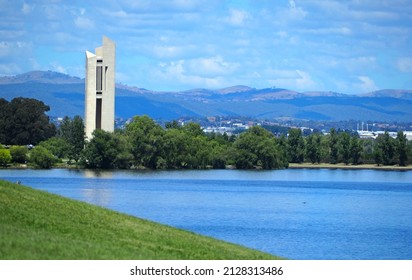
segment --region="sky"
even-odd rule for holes
[[[107,36],[116,42],[116,82],[157,91],[178,91],[196,88],[216,89],[239,85],[261,88],[277,87],[298,91],[331,91],[350,94],[364,93],[382,89],[412,89],[412,1],[408,0],[166,0],[101,0],[97,1],[73,0],[69,1],[59,0],[0,0],[0,76],[13,75],[35,70],[50,70],[84,78],[86,50],[93,52],[95,48],[102,45],[102,35]]]

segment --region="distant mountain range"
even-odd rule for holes
[[[158,92],[120,84],[116,84],[116,116],[123,118],[146,114],[155,119],[173,120],[181,117],[232,116],[244,116],[259,119],[273,119],[285,117],[299,119],[334,121],[344,120],[387,121],[412,122],[412,90],[383,90],[355,95],[350,95],[333,92],[298,92],[286,89],[276,88],[257,89],[240,85],[216,90],[202,89],[194,89],[177,92]],[[84,114],[84,79],[50,71],[34,71],[14,76],[0,77],[0,97],[9,100],[19,96],[40,99],[51,108],[49,116],[71,116]]]

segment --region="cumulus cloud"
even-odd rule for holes
[[[325,28],[309,29],[304,32],[306,32],[317,35],[327,35],[331,34],[344,35],[352,35],[352,30],[349,28],[345,26],[344,27],[330,28]]]
[[[221,56],[213,56],[215,57],[200,58],[189,60],[186,64],[187,68],[187,72],[204,77],[214,77],[231,75],[239,66],[239,63],[233,63],[225,61]]]
[[[84,17],[77,17],[74,21],[75,25],[79,28],[84,29],[93,29],[95,25],[93,21],[88,18]]]
[[[223,78],[219,76],[215,77],[209,77],[197,75],[196,73],[188,72],[187,69],[187,65],[188,63],[184,60],[180,60],[167,63],[163,63],[159,65],[161,67],[160,71],[157,71],[156,75],[159,81],[163,81],[168,82],[173,81],[178,82],[181,86],[188,87],[197,87],[214,88],[221,87],[224,83]]]
[[[50,70],[65,74],[69,74],[68,73],[65,67],[64,67],[57,62],[56,63],[55,61],[50,63],[50,68],[51,68]]]
[[[319,85],[313,80],[310,74],[305,71],[301,70],[279,70],[271,69],[263,75],[271,74],[273,76],[267,80],[272,85],[277,87],[286,88],[294,90],[305,90],[303,91],[319,89]]]
[[[22,13],[26,15],[32,12],[33,8],[33,6],[28,4],[25,2],[24,1],[21,11],[24,12]]]
[[[21,72],[23,69],[16,63],[1,63],[0,66],[0,75],[3,76],[15,75],[17,73],[21,73]]]
[[[412,72],[412,57],[403,57],[399,59],[398,59],[397,63],[397,67],[399,71],[406,73],[408,73]]]
[[[355,89],[356,87],[361,93],[365,93],[375,91],[379,89],[377,85],[375,84],[374,80],[367,76],[358,76],[358,80],[361,82],[355,85]]]
[[[156,78],[159,83],[165,82],[169,84],[171,80],[180,85],[180,89],[196,87],[207,88],[217,88],[229,86],[240,80],[232,77],[242,74],[237,72],[240,65],[239,63],[226,61],[222,56],[214,56],[212,57],[204,57],[189,59],[184,59],[173,61],[160,63],[158,66],[158,70],[153,72],[152,76]]]
[[[250,19],[251,17],[249,13],[245,11],[237,9],[232,9],[229,11],[229,15],[226,19],[227,22],[232,25],[239,26],[243,25],[246,21]]]

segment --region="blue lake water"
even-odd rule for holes
[[[412,172],[364,170],[325,170],[295,169],[267,171],[214,170],[196,171],[112,171],[98,172],[82,170],[53,169],[55,170],[0,170],[0,178],[15,182],[19,180],[22,184],[64,196],[109,208],[132,215],[151,220],[293,259],[412,259]]]

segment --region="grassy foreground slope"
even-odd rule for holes
[[[0,180],[0,259],[273,259],[277,257],[264,253],[181,230],[151,222],[85,203],[61,197],[56,195]]]

